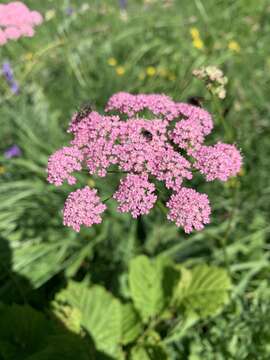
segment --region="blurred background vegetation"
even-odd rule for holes
[[[35,37],[13,41],[0,48],[0,66],[8,62],[13,70],[13,76],[20,90],[15,94],[2,73],[0,86],[0,299],[5,310],[0,328],[0,359],[69,359],[68,355],[30,357],[26,350],[24,357],[16,357],[2,339],[14,316],[14,324],[19,319],[41,317],[51,311],[51,302],[72,279],[87,284],[101,284],[115,296],[125,298],[127,287],[127,274],[130,260],[142,253],[152,257],[166,255],[176,262],[194,265],[203,262],[226,268],[234,285],[230,303],[220,315],[212,319],[205,319],[189,329],[180,342],[175,342],[169,359],[238,359],[270,359],[269,219],[270,209],[270,129],[269,124],[270,104],[269,99],[270,77],[270,5],[268,0],[127,0],[55,1],[30,0],[24,2],[31,8],[41,12],[46,20],[37,30]],[[86,102],[101,112],[109,97],[118,90],[136,93],[164,93],[179,101],[185,101],[191,96],[203,96],[203,105],[214,115],[216,128],[212,139],[238,144],[245,160],[241,175],[225,183],[215,182],[207,185],[200,180],[194,181],[194,186],[208,194],[213,207],[212,222],[204,231],[187,236],[167,221],[163,213],[157,208],[148,216],[136,221],[129,216],[115,212],[115,204],[111,203],[101,225],[75,233],[62,225],[61,209],[70,187],[55,188],[46,182],[46,167],[48,156],[58,148],[68,143],[67,125],[73,113]],[[228,78],[227,95],[224,100],[212,99],[203,84],[192,76],[192,70],[207,65],[219,66]],[[80,184],[88,184],[109,193],[118,180],[111,177],[101,181],[94,177],[80,175]],[[75,334],[62,333],[62,340],[67,336],[71,348],[86,346],[78,343]],[[4,152],[15,144],[21,149],[21,155],[10,159]],[[78,350],[77,359],[94,359],[80,355]],[[38,328],[42,327],[42,318],[37,320]],[[20,313],[23,304],[25,313]]]

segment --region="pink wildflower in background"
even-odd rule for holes
[[[112,96],[109,100],[106,109],[107,115],[102,115],[90,109],[78,112],[73,117],[68,131],[73,134],[72,146],[62,148],[50,157],[48,165],[48,181],[58,186],[66,179],[71,185],[77,181],[72,172],[86,168],[91,175],[106,176],[110,167],[126,174],[121,180],[117,190],[113,189],[112,198],[118,202],[118,212],[129,212],[134,218],[149,213],[158,199],[155,184],[160,181],[171,192],[171,196],[166,205],[168,210],[168,219],[175,222],[177,226],[181,226],[187,234],[194,230],[201,230],[210,220],[211,211],[207,194],[201,194],[190,188],[184,187],[185,182],[191,180],[194,175],[191,171],[198,170],[205,175],[207,181],[218,179],[224,181],[240,172],[241,162],[241,155],[234,145],[218,143],[212,146],[204,146],[204,140],[213,130],[213,122],[210,114],[204,109],[188,104],[175,102],[167,96],[158,94],[144,94],[134,95],[122,92]],[[100,215],[105,209],[96,197],[89,195],[89,187],[84,196],[78,189],[69,196],[64,209],[64,224],[73,227],[77,232],[81,225],[90,226],[101,221]],[[110,115],[109,112],[117,112],[117,115]]]
[[[33,36],[35,32],[34,30],[35,26],[40,25],[43,20],[42,16],[39,12],[35,11],[30,11],[26,5],[19,1],[15,1],[7,4],[0,4],[0,46],[5,44],[10,40],[16,40],[23,36],[29,37]]]

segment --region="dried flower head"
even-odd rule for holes
[[[198,69],[193,70],[193,75],[197,78],[204,81],[208,90],[213,94],[218,96],[220,99],[224,99],[226,96],[226,92],[225,85],[227,84],[228,80],[220,69],[215,66],[208,66],[206,67],[202,67]]]

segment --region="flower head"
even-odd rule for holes
[[[80,231],[80,226],[82,225],[90,227],[94,224],[99,224],[102,220],[100,215],[105,211],[106,205],[101,203],[100,199],[97,195],[97,189],[91,189],[87,186],[82,189],[79,189],[74,192],[70,193],[65,203],[63,212],[64,218],[64,225],[71,227],[78,232]]]
[[[154,76],[155,74],[156,76],[156,72],[157,72],[155,67],[151,66],[150,66],[146,68],[146,74],[150,77]]]
[[[4,45],[7,41],[12,40],[16,40],[23,36],[32,37],[34,34],[34,28],[42,23],[43,19],[40,13],[36,11],[30,11],[26,5],[19,1],[15,1],[7,4],[0,4],[0,45]]]
[[[21,156],[22,153],[20,148],[16,145],[13,145],[7,149],[6,150],[4,153],[4,156],[8,159],[15,157],[17,157]]]
[[[228,80],[220,69],[215,66],[208,66],[206,67],[202,67],[198,69],[193,70],[193,75],[199,79],[204,81],[208,90],[213,94],[218,96],[220,99],[224,99],[226,97],[226,93],[225,84],[226,86]]]
[[[114,66],[113,67],[117,65],[117,61],[114,57],[110,57],[107,62],[110,66]]]
[[[5,61],[2,66],[2,73],[6,80],[6,81],[8,84],[12,93],[14,94],[18,94],[20,89],[19,86],[14,77],[13,71],[11,66],[9,62],[7,61]]]
[[[154,184],[150,183],[146,175],[134,175],[130,174],[120,181],[120,185],[117,191],[114,195],[114,199],[118,201],[119,204],[118,209],[121,212],[130,212],[133,217],[136,218],[141,215],[148,214],[154,205],[156,201],[157,197],[154,192],[155,188]]]
[[[210,114],[200,107],[188,104],[174,102],[170,97],[159,94],[143,94],[135,95],[122,92],[112,96],[109,100],[106,109],[106,115],[101,115],[89,107],[84,108],[73,115],[68,131],[73,135],[71,146],[60,149],[49,158],[48,169],[48,181],[58,186],[66,179],[71,186],[76,180],[72,173],[86,167],[90,173],[102,177],[112,173],[117,169],[127,174],[120,181],[118,189],[112,196],[118,203],[118,211],[123,212],[130,212],[134,218],[149,213],[156,201],[155,184],[161,182],[172,193],[167,205],[169,210],[168,219],[176,222],[177,226],[182,226],[187,234],[193,230],[201,230],[209,221],[210,207],[207,195],[201,194],[190,188],[186,188],[183,183],[193,178],[192,170],[198,169],[208,180],[219,179],[224,181],[239,172],[241,164],[241,155],[234,145],[218,143],[212,146],[204,146],[204,140],[213,130],[213,122]],[[70,194],[66,203],[64,211],[64,223],[79,232],[80,225],[90,226],[101,221],[100,214],[105,208],[96,195],[96,191],[87,187]],[[219,78],[218,71],[210,75]],[[110,115],[110,112],[117,112],[119,115]],[[111,165],[113,171],[109,171]]]
[[[233,40],[229,42],[228,45],[228,49],[234,52],[240,52],[241,49],[239,43],[234,40]]]
[[[192,173],[190,172],[191,164],[181,155],[177,152],[171,147],[167,146],[166,148],[162,148],[155,152],[155,154],[149,162],[148,167],[151,174],[155,176],[159,180],[165,182],[165,186],[169,189],[178,190],[181,186],[184,179],[192,179]]]
[[[83,159],[83,155],[81,151],[77,147],[73,146],[74,147],[64,147],[56,152],[52,155],[50,157],[48,161],[48,168],[47,170],[48,174],[47,181],[57,186],[62,185],[65,179],[71,185],[76,184],[76,178],[70,174],[73,172],[81,170],[82,168],[81,163]]]
[[[178,103],[178,109],[180,113],[185,119],[177,122],[174,128],[170,133],[171,140],[181,148],[189,150],[196,148],[201,144],[202,144],[206,136],[210,134],[213,128],[213,122],[210,114],[206,111],[198,107],[183,103]]]
[[[194,165],[202,174],[206,176],[206,181],[211,181],[217,179],[223,181],[227,181],[229,177],[237,175],[240,172],[242,163],[242,158],[240,153],[234,145],[218,143],[213,146],[202,146],[194,155],[196,161]]]
[[[201,194],[192,189],[186,188],[182,188],[180,191],[172,195],[170,199],[167,203],[167,206],[169,210],[168,219],[175,222],[178,227],[183,227],[185,232],[188,233],[192,232],[193,229],[198,230],[203,229],[204,225],[210,223],[210,215],[211,211],[208,198],[206,194]]]
[[[124,67],[125,66],[117,66],[115,69],[117,75],[119,76],[123,76],[124,75],[126,71]]]
[[[200,32],[199,31],[196,27],[192,27],[190,30],[190,32],[192,39],[192,43],[194,47],[198,49],[202,49],[204,48],[204,44],[200,36]]]

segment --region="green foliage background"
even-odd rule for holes
[[[270,8],[268,0],[201,0],[141,1],[129,0],[127,12],[120,12],[118,2],[113,0],[65,1],[28,0],[24,2],[44,15],[47,20],[38,28],[35,37],[12,42],[0,48],[0,65],[8,59],[21,89],[18,96],[12,95],[2,75],[0,82],[0,292],[0,359],[52,360],[57,359],[187,359],[191,360],[266,359],[270,357],[269,245],[270,183],[269,99],[270,71]],[[184,101],[190,96],[199,95],[204,97],[204,106],[213,113],[216,129],[210,141],[220,140],[238,144],[245,159],[242,174],[225,184],[217,182],[206,184],[199,179],[194,181],[194,187],[209,194],[213,209],[212,222],[204,231],[187,236],[167,221],[162,211],[158,208],[136,222],[129,215],[116,213],[112,202],[102,224],[77,234],[62,225],[61,210],[70,187],[55,188],[46,182],[46,166],[48,155],[68,142],[69,137],[65,131],[71,116],[84,102],[90,102],[101,112],[110,95],[120,90],[132,92],[160,92],[172,96],[175,100]],[[212,98],[201,83],[192,77],[192,70],[203,65],[215,65],[221,67],[229,80],[226,99],[222,101]],[[105,197],[115,188],[118,179],[111,177],[101,181],[81,174],[78,186],[89,181],[102,191]],[[8,160],[3,156],[4,150],[15,142],[22,150],[22,157]],[[193,46],[190,31],[193,26],[199,30],[205,48],[199,50]],[[240,46],[239,51],[230,50],[228,44],[235,40]],[[71,5],[74,11],[69,17],[65,10]],[[111,57],[117,61],[116,67],[109,64]],[[204,274],[206,280],[191,281]],[[153,67],[156,74],[149,76],[149,67]],[[116,71],[123,66],[124,74],[120,76]],[[90,9],[82,11],[84,2]],[[164,273],[168,275],[164,290]]]

